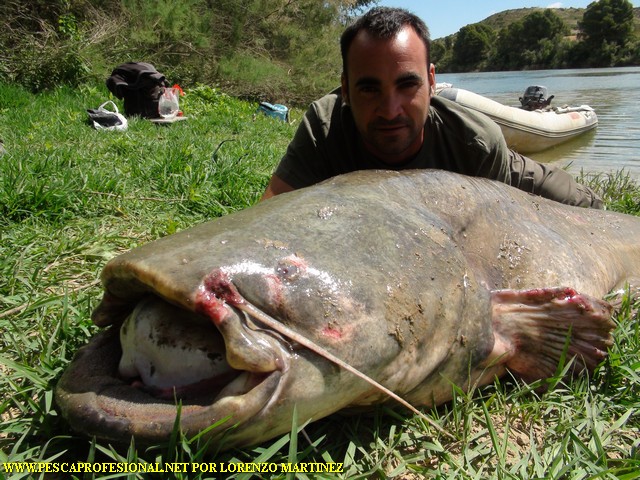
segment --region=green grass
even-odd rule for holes
[[[102,294],[97,279],[106,260],[137,245],[256,203],[296,127],[254,113],[257,105],[235,100],[210,87],[191,88],[181,102],[188,120],[165,128],[143,120],[131,119],[128,132],[98,132],[87,126],[85,109],[94,108],[108,98],[104,88],[61,89],[35,96],[10,85],[0,85],[0,135],[8,152],[0,158],[0,444],[0,462],[40,461],[247,462],[344,462],[344,473],[321,478],[401,478],[522,479],[527,478],[632,479],[640,469],[640,326],[637,313],[640,301],[626,297],[617,308],[615,342],[608,359],[591,378],[580,377],[566,384],[558,378],[547,394],[508,378],[468,394],[458,391],[453,402],[427,412],[448,434],[440,433],[419,417],[404,415],[382,407],[370,415],[334,416],[309,425],[291,425],[294,433],[252,448],[205,456],[201,440],[176,436],[152,448],[117,449],[71,432],[56,410],[51,392],[75,352],[97,331],[89,316]],[[640,188],[623,173],[583,177],[603,194],[610,208],[640,215]],[[112,474],[108,478],[293,478],[292,474],[269,475],[176,473],[139,475]],[[0,477],[31,478],[26,474],[7,474],[0,465]],[[79,474],[72,478],[107,478],[99,475]],[[319,478],[309,473],[295,478]]]

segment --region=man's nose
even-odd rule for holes
[[[377,113],[379,116],[388,120],[392,120],[402,114],[402,102],[400,96],[395,92],[386,92],[381,98],[377,109]]]

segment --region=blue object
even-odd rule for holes
[[[289,120],[289,109],[285,105],[277,104],[272,104],[265,102],[260,102],[258,109],[259,111],[268,116],[276,118],[283,121],[288,122]]]

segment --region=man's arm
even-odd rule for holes
[[[542,164],[511,150],[509,155],[511,172],[511,185],[526,191],[566,204],[578,206],[603,209],[603,202],[593,190],[586,186],[578,183],[569,173],[553,165]]]
[[[342,102],[338,89],[333,92],[312,103],[302,119],[294,136],[270,180],[261,200],[265,200],[276,195],[315,184],[341,173],[335,165],[343,166],[348,156],[348,147],[344,139],[344,131],[341,118],[342,112]]]
[[[267,187],[260,200],[263,201],[276,195],[294,190],[294,188],[279,177],[274,174],[271,178],[269,183]]]

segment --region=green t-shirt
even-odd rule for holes
[[[415,157],[400,165],[387,165],[367,151],[357,130],[349,107],[343,103],[338,89],[311,104],[275,173],[280,178],[295,189],[305,187],[337,175],[363,169],[379,169],[396,170],[429,168],[446,170],[468,175],[484,177],[500,181],[529,192],[537,194],[565,203],[583,206],[601,207],[601,202],[591,190],[577,183],[567,172],[548,165],[542,165],[509,149],[497,124],[483,114],[470,110],[451,101],[437,96],[432,97],[428,117],[424,127],[425,133],[423,146]]]

